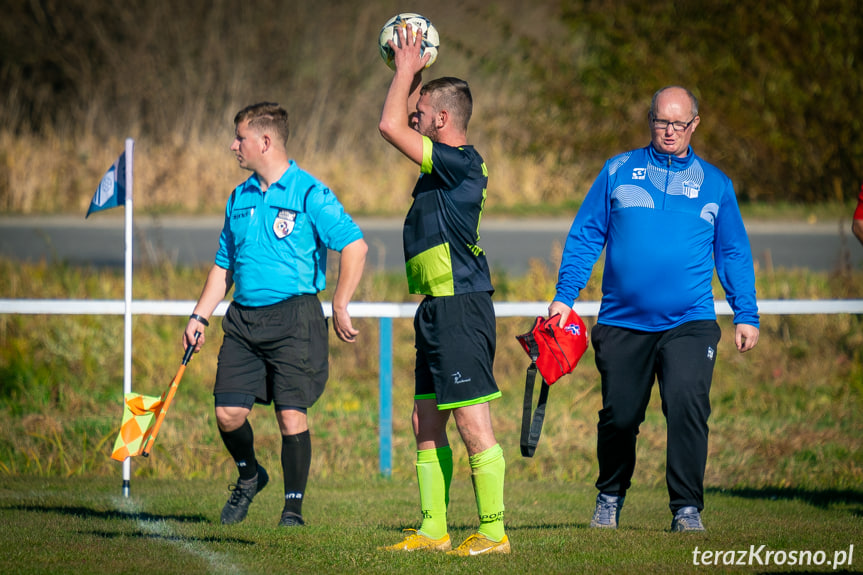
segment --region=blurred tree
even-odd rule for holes
[[[467,75],[472,83],[494,93],[478,109],[484,120],[475,124],[474,134],[500,141],[511,154],[537,158],[550,172],[575,163],[594,174],[609,155],[648,143],[646,114],[653,91],[667,84],[685,84],[701,99],[702,122],[694,145],[700,154],[729,173],[742,201],[811,203],[853,198],[863,177],[863,120],[858,112],[863,96],[863,13],[857,0],[720,0],[643,2],[639,0],[538,0],[528,7],[518,1],[443,0],[429,9],[442,35],[442,62],[433,71]],[[280,101],[301,121],[300,144],[326,152],[341,144],[362,154],[373,139],[385,78],[374,47],[376,30],[397,7],[391,0],[358,3],[345,0],[259,0],[252,4],[217,0],[129,0],[119,3],[96,0],[6,0],[0,30],[0,125],[14,133],[129,135],[184,143],[224,129],[238,107],[265,99]]]

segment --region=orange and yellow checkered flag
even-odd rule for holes
[[[119,461],[123,461],[128,457],[140,455],[153,430],[154,424],[164,404],[162,397],[154,397],[133,393],[126,393],[124,399],[124,408],[122,422],[118,436],[115,442],[112,458]]]
[[[182,378],[187,365],[194,352],[200,333],[196,331],[194,343],[186,348],[180,367],[165,392],[159,398],[132,393],[126,393],[124,397],[124,408],[122,424],[111,457],[116,460],[123,461],[128,457],[139,455],[148,457],[153,444]],[[198,319],[207,326],[206,320]]]

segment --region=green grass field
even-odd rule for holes
[[[701,534],[669,533],[670,517],[663,488],[632,488],[616,532],[588,529],[595,491],[584,481],[509,481],[506,487],[507,528],[513,547],[512,555],[463,558],[424,552],[405,554],[380,551],[376,548],[399,540],[402,528],[418,526],[415,482],[370,477],[312,482],[304,509],[307,527],[288,529],[276,527],[282,504],[278,481],[257,497],[245,522],[231,527],[219,525],[219,512],[228,495],[224,480],[134,480],[130,498],[121,497],[119,478],[5,478],[0,491],[0,521],[4,526],[0,542],[3,573],[150,573],[190,575],[200,573],[251,574],[290,573],[598,573],[785,572],[789,571],[852,572],[863,564],[863,495],[859,491],[737,490],[708,490],[704,519],[708,532]],[[459,541],[474,530],[477,522],[470,482],[463,468],[454,480],[449,519],[452,538]]]
[[[506,522],[513,546],[512,556],[474,558],[474,562],[438,555],[391,556],[375,549],[398,540],[402,528],[417,527],[420,520],[414,465],[416,456],[409,421],[412,399],[412,329],[410,320],[394,320],[393,465],[391,479],[379,476],[377,433],[377,322],[360,317],[361,344],[348,346],[331,339],[331,372],[327,392],[310,412],[314,457],[306,505],[307,528],[288,532],[277,529],[282,493],[278,457],[279,436],[271,410],[257,408],[252,415],[259,455],[274,479],[241,525],[228,528],[217,523],[235,473],[213,422],[211,388],[220,336],[220,319],[211,322],[209,342],[190,364],[151,457],[132,461],[131,499],[121,497],[121,465],[108,457],[120,424],[122,377],[122,317],[0,315],[0,573],[427,573],[622,573],[834,571],[833,559],[847,559],[835,572],[858,570],[863,557],[863,318],[850,314],[818,316],[763,316],[759,347],[743,356],[735,352],[729,318],[720,318],[722,333],[712,391],[711,439],[706,478],[705,535],[672,534],[664,484],[665,424],[655,396],[640,430],[637,468],[618,532],[597,532],[587,528],[595,496],[595,429],[600,390],[590,349],[576,371],[553,386],[541,440],[535,458],[521,458],[518,445],[526,357],[513,337],[531,324],[528,318],[499,318],[495,373],[504,395],[492,405],[493,424],[507,459]],[[124,281],[120,271],[0,262],[0,298],[117,299]],[[140,393],[160,394],[179,365],[184,318],[139,316],[134,319],[133,388]],[[757,271],[759,297],[766,299],[848,299],[859,297],[860,272],[811,273],[773,269]],[[165,266],[137,269],[135,299],[186,299],[199,290],[206,271]],[[451,535],[458,543],[477,523],[465,451],[451,430],[456,470],[450,512]],[[536,265],[527,277],[496,277],[497,301],[548,301],[555,280],[552,271]],[[358,288],[357,301],[405,301],[403,278],[369,273]],[[762,549],[750,565],[725,565],[731,553]],[[596,278],[583,292],[585,301],[599,299]],[[822,564],[788,565],[792,553]],[[769,550],[786,563],[765,562]]]

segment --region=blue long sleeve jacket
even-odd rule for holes
[[[690,321],[716,319],[711,283],[715,269],[737,323],[759,326],[753,264],[749,242],[731,180],[717,168],[696,156],[692,150],[684,158],[657,153],[651,144],[644,148],[622,154],[608,160],[594,182],[576,216],[566,241],[554,299],[571,307],[584,287],[603,248],[606,252],[598,323],[645,331],[663,331]]]

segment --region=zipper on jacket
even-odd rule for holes
[[[668,155],[667,158],[666,175],[665,184],[663,192],[663,210],[665,210],[667,201],[668,193],[668,187],[669,183],[672,164],[672,159],[671,155]]]

